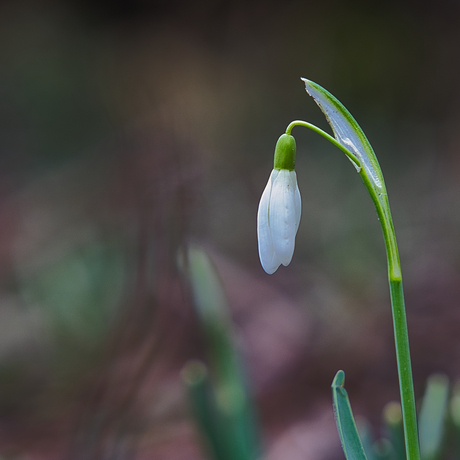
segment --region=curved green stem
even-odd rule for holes
[[[302,126],[310,129],[314,131],[324,137],[330,142],[342,151],[352,162],[358,170],[362,167],[357,157],[341,144],[333,137],[328,134],[318,127],[314,125],[304,121],[298,120],[294,120],[296,121],[291,122],[286,129],[286,134],[290,135],[293,127],[298,126]]]
[[[294,126],[301,126],[306,127],[320,134],[345,153],[348,158],[354,163],[374,203],[383,232],[388,264],[388,273],[392,310],[398,373],[399,379],[406,451],[407,460],[420,460],[417,424],[410,353],[408,332],[405,308],[401,269],[395,232],[387,194],[384,186],[380,189],[376,189],[371,178],[369,178],[365,168],[361,168],[358,158],[334,138],[319,128],[309,123],[297,120],[289,124],[285,132],[289,134]]]

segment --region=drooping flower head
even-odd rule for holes
[[[295,171],[296,142],[292,135],[284,134],[279,139],[275,147],[274,167],[259,204],[257,219],[257,228],[259,255],[262,266],[268,274],[273,274],[282,263],[286,267],[292,259],[295,245],[295,238],[300,221],[301,211],[301,199]]]

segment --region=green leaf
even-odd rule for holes
[[[367,460],[358,432],[349,401],[348,395],[344,387],[345,373],[340,369],[336,375],[331,386],[333,395],[333,404],[337,427],[345,456],[347,460]]]
[[[306,86],[306,91],[315,101],[325,115],[333,131],[336,140],[359,159],[360,163],[373,187],[379,193],[386,193],[383,177],[378,161],[372,148],[363,131],[350,113],[341,102],[336,99],[333,95],[319,85],[306,79],[302,78]],[[356,165],[358,172],[360,172],[360,168]]]
[[[220,386],[227,388],[239,385],[240,366],[239,359],[234,350],[232,324],[227,298],[217,271],[205,251],[195,245],[190,245],[187,255],[188,259],[188,273],[193,301],[203,335],[206,341],[207,349],[211,363],[211,370]]]
[[[209,373],[205,373],[199,365],[194,365],[185,372],[195,406],[195,415],[203,432],[208,438],[216,460],[256,460],[260,455],[258,428],[240,359],[233,343],[234,335],[230,312],[225,294],[217,272],[206,252],[197,246],[191,245],[187,252],[187,263],[182,264],[189,280],[194,305],[207,349]]]
[[[206,434],[203,440],[207,445],[207,450],[211,457],[217,460],[231,460],[227,437],[224,432],[224,427],[214,399],[211,384],[206,366],[201,361],[193,360],[187,363],[181,373],[183,380],[187,387],[195,419],[202,433]]]
[[[427,381],[427,385],[421,407],[419,418],[420,451],[422,460],[433,460],[439,457],[440,452],[443,446],[443,441],[445,433],[445,422],[447,413],[449,386],[449,381],[447,376],[440,374],[436,374],[429,377]]]

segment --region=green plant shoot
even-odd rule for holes
[[[372,199],[382,228],[388,263],[388,273],[393,320],[394,332],[401,401],[406,453],[408,460],[420,460],[420,454],[409,344],[400,262],[395,232],[386,189],[382,172],[374,152],[363,131],[349,112],[334,96],[317,84],[303,78],[307,93],[313,98],[324,114],[333,131],[333,137],[314,125],[300,120],[291,122],[285,131],[288,136],[296,125],[306,127],[326,138],[346,155],[358,172]],[[262,197],[258,214],[258,229],[259,252],[262,264],[267,273],[272,274],[282,262],[285,266],[290,262],[294,248],[294,241],[300,219],[300,209],[296,208],[294,189],[298,191],[296,176],[292,184],[286,179],[277,188],[273,186],[273,172]],[[278,254],[284,249],[288,257],[282,260]],[[288,158],[289,153],[288,148],[282,158]],[[300,204],[300,193],[296,203]],[[267,199],[267,188],[270,193]],[[290,145],[295,145],[293,140]],[[296,174],[292,169],[291,174]]]

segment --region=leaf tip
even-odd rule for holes
[[[344,386],[345,378],[345,374],[343,370],[339,370],[336,374],[333,380],[331,387],[334,388],[341,388]]]
[[[311,83],[311,81],[305,78],[301,77],[301,79],[304,83],[305,84],[305,88],[308,94],[310,94],[309,91]]]

